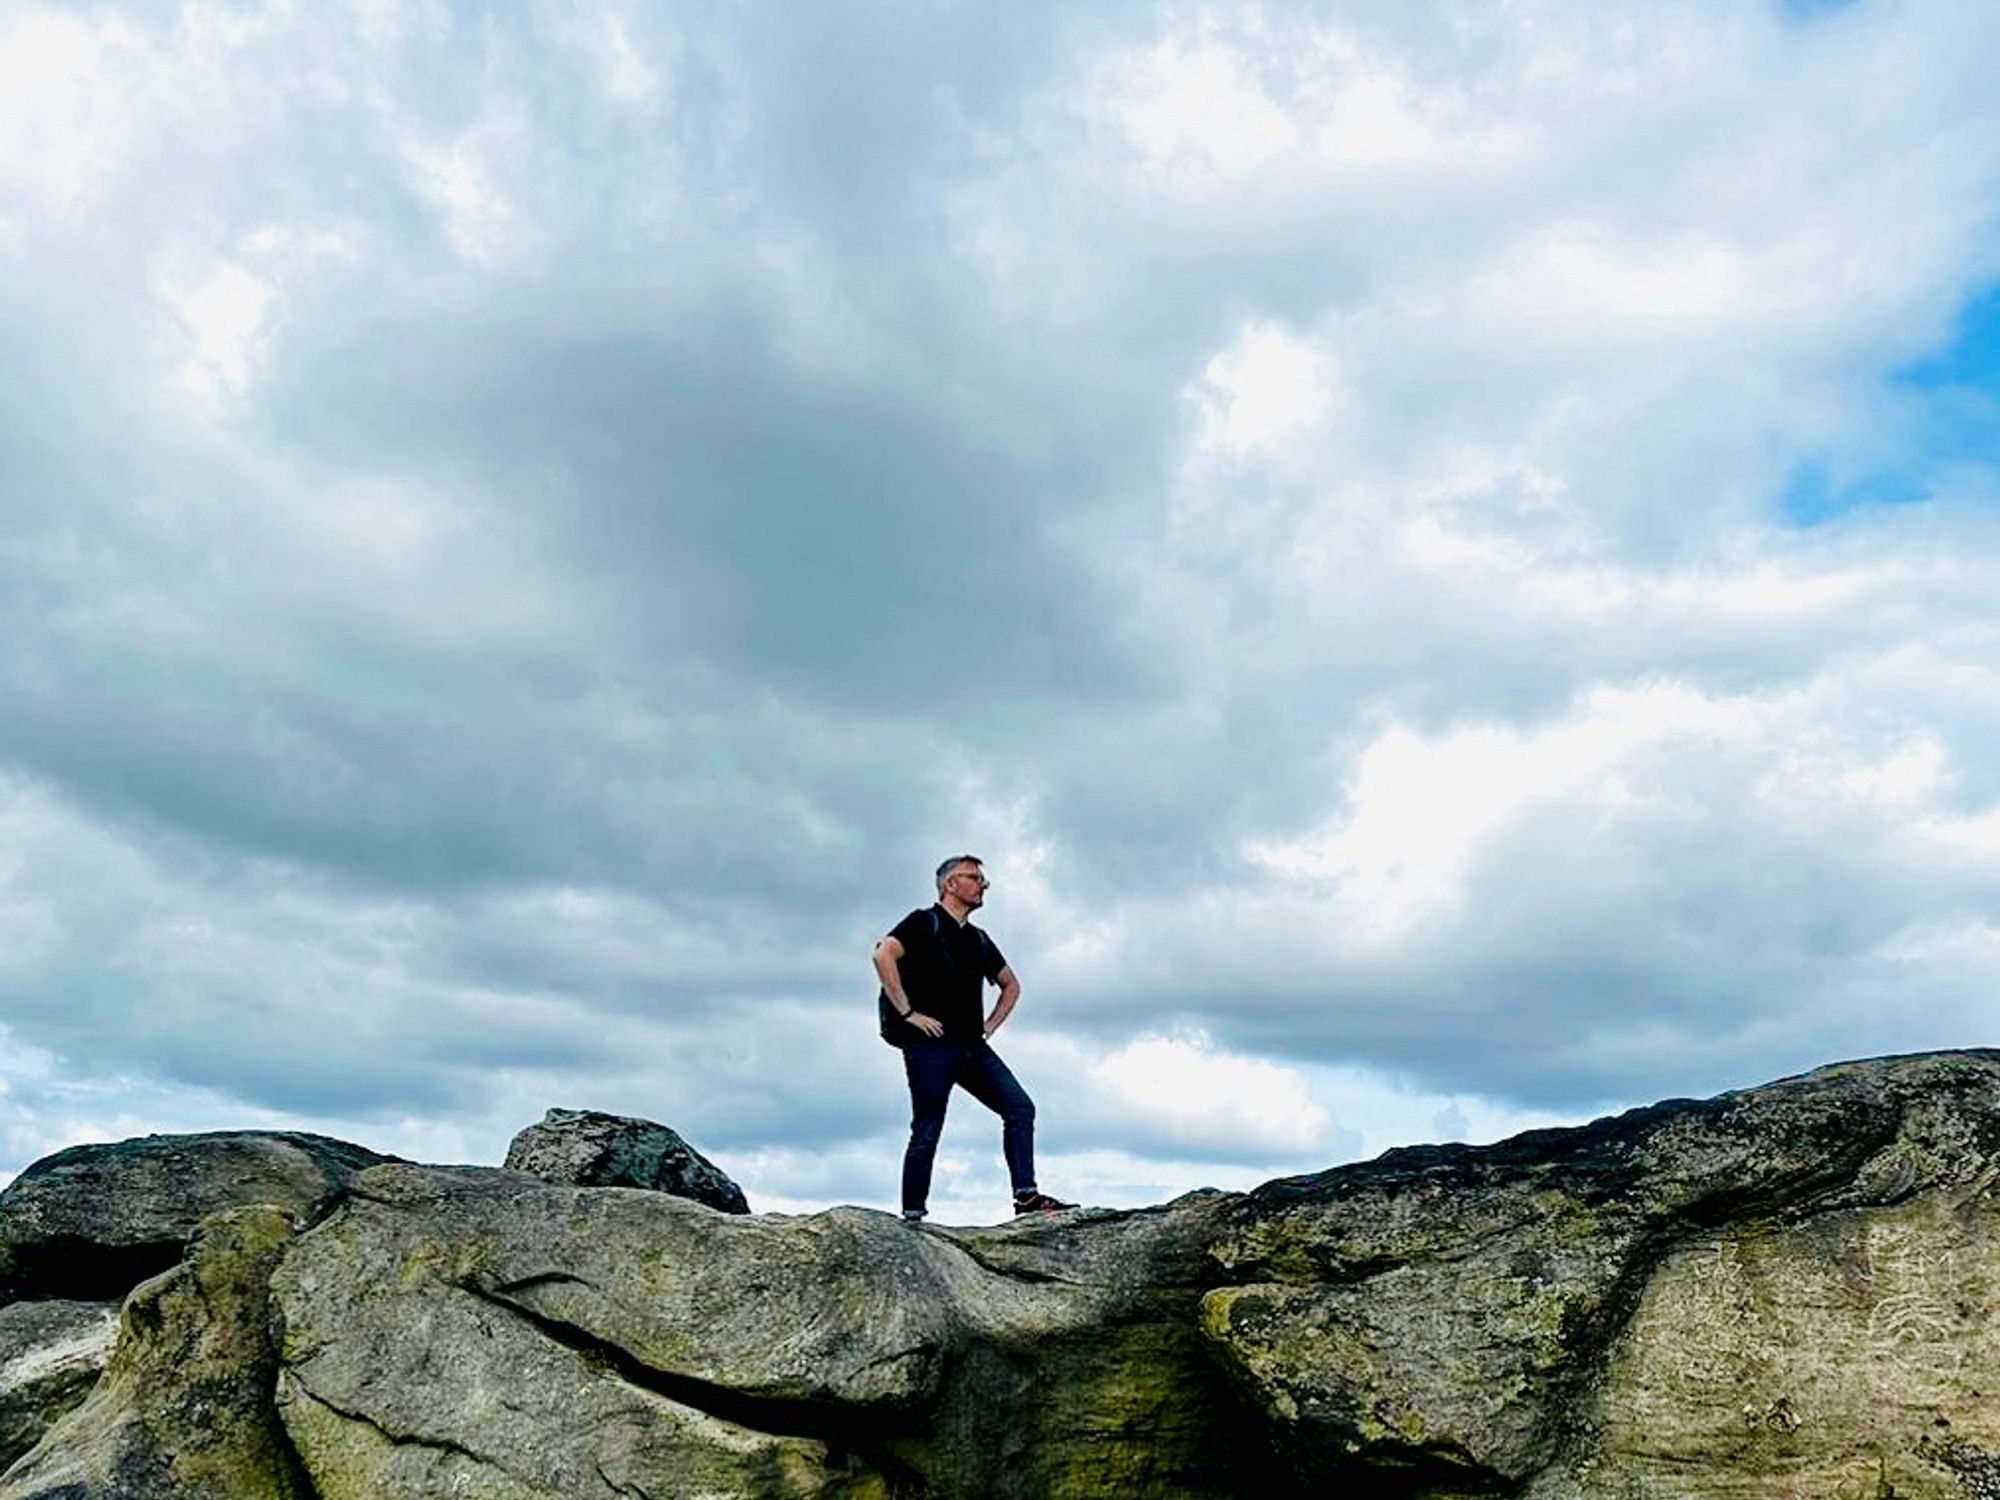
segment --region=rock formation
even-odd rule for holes
[[[542,1121],[521,1131],[512,1141],[504,1163],[507,1169],[527,1172],[548,1181],[583,1186],[627,1186],[661,1191],[702,1203],[726,1213],[749,1213],[749,1206],[740,1187],[669,1128],[650,1121],[595,1112],[551,1108]]]
[[[54,1420],[81,1402],[96,1383],[107,1363],[118,1326],[119,1304],[48,1299],[19,1302],[0,1307],[0,1472],[29,1449]]]
[[[269,1202],[307,1219],[317,1219],[354,1172],[394,1159],[345,1142],[302,1133],[244,1131],[182,1136],[151,1136],[121,1143],[72,1147],[32,1164],[0,1194],[0,1302],[47,1296],[87,1299],[122,1296],[139,1282],[178,1263],[199,1222],[210,1213],[252,1202]]]
[[[302,1500],[313,1495],[269,1399],[278,1371],[267,1297],[269,1274],[294,1231],[287,1215],[274,1205],[260,1204],[223,1211],[205,1220],[190,1243],[187,1261],[136,1288],[124,1303],[117,1342],[105,1372],[86,1398],[8,1471],[0,1486],[8,1495],[125,1500],[171,1496],[258,1496],[273,1500]]]
[[[802,1219],[726,1216],[666,1195],[553,1186],[503,1172],[394,1167],[362,1175],[344,1212],[301,1241],[272,1284],[286,1345],[278,1400],[310,1473],[349,1475],[325,1494],[445,1496],[463,1492],[573,1497],[693,1494],[817,1496],[1217,1493],[1234,1458],[1225,1413],[1239,1409],[1203,1351],[1195,1317],[1205,1204],[960,1234],[917,1231],[886,1214],[845,1208]]]
[[[96,1386],[0,1478],[0,1499],[483,1496],[528,1500],[664,1496],[920,1497],[1353,1495],[1394,1500],[1698,1500],[1702,1497],[1939,1500],[2000,1495],[2000,1053],[1973,1052],[1855,1063],[1704,1102],[1678,1101],[1490,1147],[1420,1147],[1241,1194],[1203,1192],[1147,1211],[1079,1211],[984,1229],[915,1228],[873,1211],[838,1209],[806,1217],[726,1214],[682,1196],[497,1170],[386,1163],[340,1178],[329,1200],[233,1205],[191,1235],[105,1210],[119,1244],[181,1244],[185,1259],[126,1295],[114,1353]],[[0,1401],[11,1369],[50,1371],[105,1315],[56,1303],[45,1279],[15,1275],[1,1324]],[[0,1246],[48,1244],[53,1219],[13,1222],[13,1188],[0,1197]],[[59,1232],[88,1240],[84,1215]]]

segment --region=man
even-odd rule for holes
[[[968,919],[983,903],[989,883],[976,856],[962,855],[947,860],[936,870],[938,904],[911,912],[874,949],[873,962],[881,982],[883,1038],[902,1048],[912,1104],[912,1126],[902,1172],[902,1214],[911,1223],[924,1219],[934,1160],[952,1087],[959,1086],[1002,1118],[1003,1146],[1017,1215],[1076,1207],[1038,1192],[1033,1157],[1034,1104],[988,1041],[1012,1013],[1021,992],[1020,983],[992,941]],[[1000,994],[990,1014],[984,1012],[983,984],[997,984]]]

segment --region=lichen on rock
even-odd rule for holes
[[[311,1493],[271,1408],[278,1363],[269,1325],[268,1278],[295,1230],[290,1218],[274,1205],[254,1205],[217,1214],[201,1222],[184,1263],[137,1288],[125,1301],[109,1366],[86,1399],[49,1429],[37,1444],[0,1478],[0,1500],[310,1500]]]

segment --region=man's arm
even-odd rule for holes
[[[882,986],[894,1007],[903,1017],[924,1034],[934,1038],[943,1035],[943,1024],[934,1018],[916,1011],[903,989],[898,963],[905,951],[900,941],[892,935],[879,940],[873,952],[873,962]]]
[[[1000,990],[999,996],[984,1025],[984,1034],[989,1038],[1006,1020],[1011,1013],[1021,993],[1021,985],[1010,966],[1003,966],[996,977]]]

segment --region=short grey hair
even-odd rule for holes
[[[942,895],[948,876],[961,866],[969,864],[976,866],[983,866],[983,861],[977,856],[970,854],[961,854],[947,859],[937,867],[935,879],[938,892]]]

